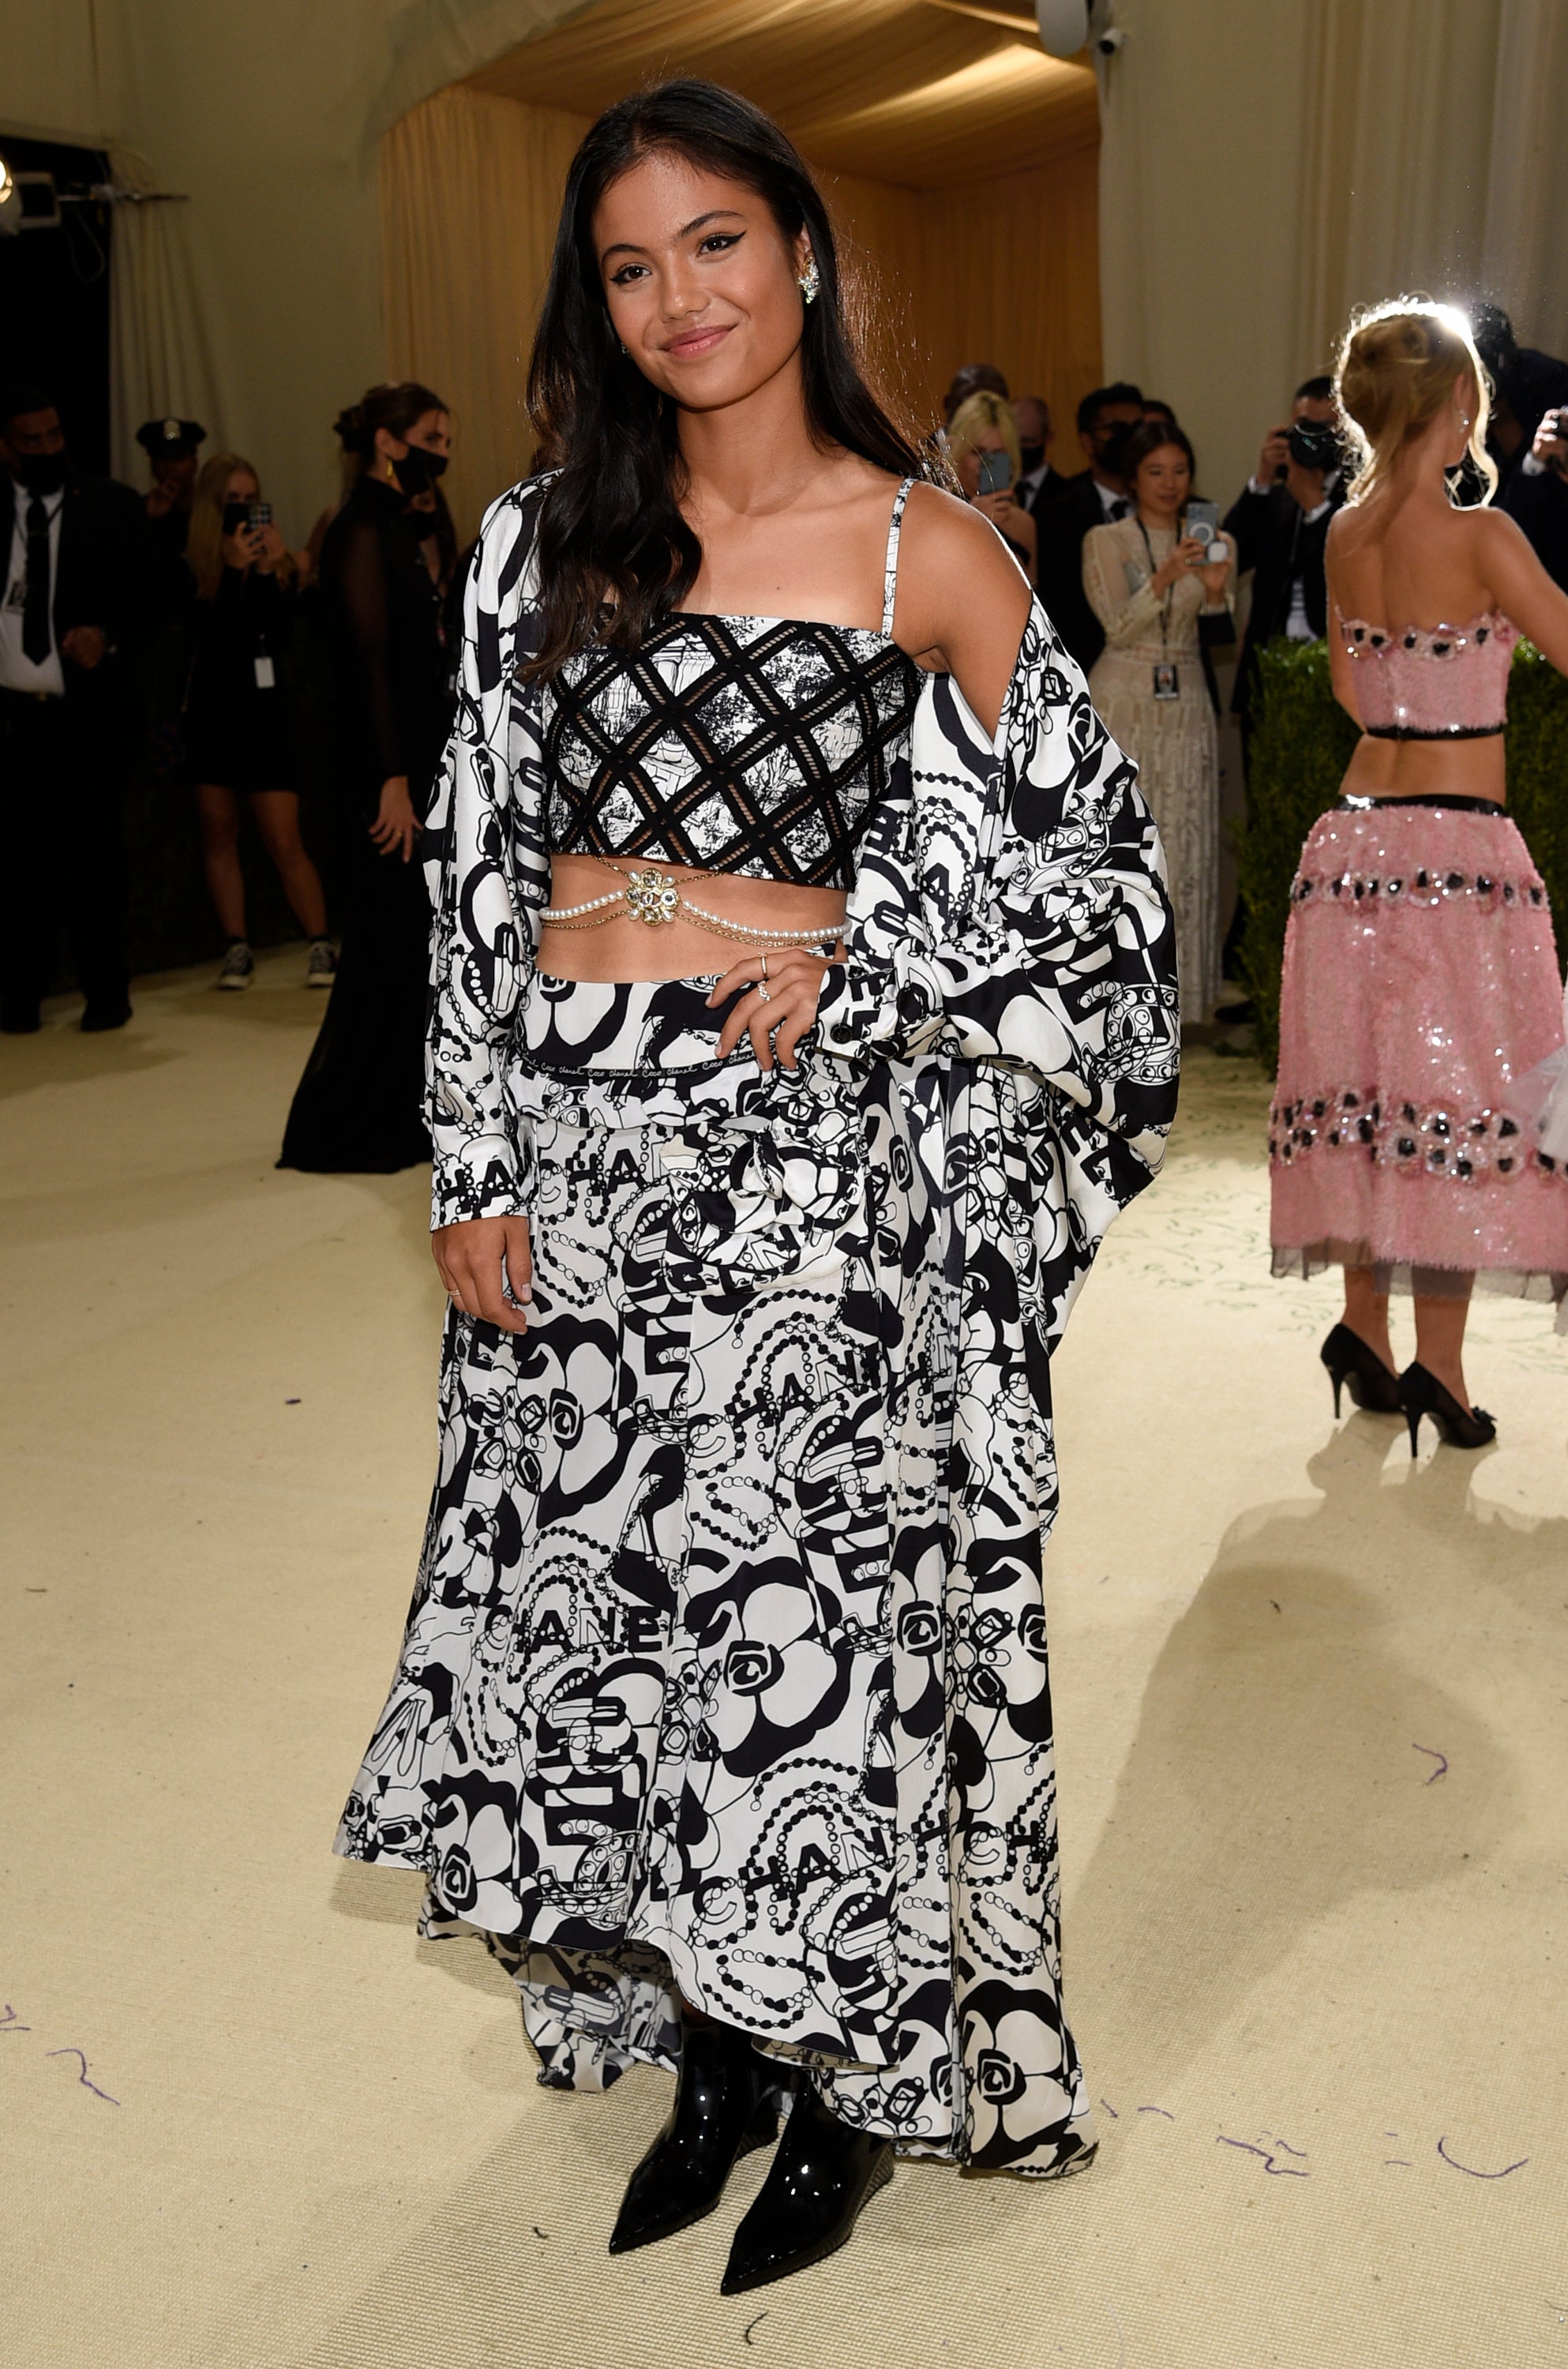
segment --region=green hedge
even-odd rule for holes
[[[1271,1073],[1277,1059],[1279,985],[1290,887],[1303,841],[1315,819],[1335,802],[1358,731],[1333,696],[1327,646],[1277,640],[1262,650],[1249,757],[1248,819],[1237,836],[1239,887],[1246,906],[1240,962],[1257,1014],[1256,1052]],[[1508,806],[1545,880],[1562,934],[1568,904],[1568,681],[1529,643],[1520,643],[1513,659],[1505,745]]]

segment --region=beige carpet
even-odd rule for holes
[[[665,2087],[640,2074],[602,2100],[538,2090],[506,1985],[475,1946],[415,1942],[415,1880],[335,1862],[329,1837],[395,1657],[429,1481],[439,1292],[424,1242],[423,1179],[315,1180],[272,1170],[282,1116],[319,1011],[285,951],[245,1000],[215,996],[200,973],[144,984],[124,1036],[83,1039],[63,1006],[36,1040],[3,1039],[5,1749],[0,2025],[6,2159],[0,2358],[29,2369],[623,2369],[750,2363],[867,2369],[1236,2369],[1568,2363],[1564,2057],[1568,1353],[1539,1310],[1492,1303],[1475,1324],[1473,1382],[1501,1420],[1502,1446],[1481,1459],[1429,1448],[1415,1469],[1392,1423],[1359,1415],[1335,1429],[1315,1352],[1333,1295],[1267,1281],[1258,1073],[1196,1056],[1171,1169],[1118,1229],[1075,1315],[1058,1373],[1066,1500],[1049,1582],[1062,1770],[1069,1996],[1104,2116],[1098,2167],[1058,2189],[904,2166],[838,2262],[750,2299],[716,2295],[729,2227],[762,2175],[753,2159],[717,2218],[662,2249],[612,2262],[603,2243],[623,2180],[664,2109]]]

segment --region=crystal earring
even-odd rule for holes
[[[818,269],[814,256],[808,258],[805,272],[799,276],[797,282],[805,303],[807,307],[815,301],[819,292],[821,282]]]

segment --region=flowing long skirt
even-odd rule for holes
[[[1166,859],[1169,891],[1176,922],[1179,990],[1183,1024],[1207,1023],[1212,1016],[1221,984],[1219,910],[1219,782],[1217,721],[1204,678],[1196,635],[1179,661],[1180,697],[1158,701],[1153,695],[1153,666],[1162,655],[1159,646],[1140,643],[1127,650],[1106,648],[1091,671],[1088,683],[1095,709],[1111,736],[1139,767],[1139,787],[1155,817]]]
[[[1320,818],[1306,841],[1293,888],[1282,978],[1279,1071],[1270,1131],[1274,1272],[1307,1275],[1333,1263],[1376,1266],[1394,1288],[1441,1290],[1444,1276],[1528,1297],[1562,1299],[1568,1283],[1568,1175],[1536,1146],[1521,1081],[1562,1042],[1562,993],[1546,891],[1516,825],[1491,801],[1434,798],[1346,801]]]
[[[310,1172],[388,1173],[429,1161],[431,1146],[421,1114],[424,1077],[423,1049],[429,995],[430,908],[421,864],[382,853],[360,827],[350,855],[350,900],[339,966],[321,1025],[292,1099],[278,1166]]]
[[[749,1047],[718,1063],[707,979],[614,987],[532,978],[524,1002],[515,1096],[535,1139],[532,1310],[522,1336],[454,1317],[444,1347],[441,1471],[402,1660],[338,1840],[345,1854],[428,1870],[427,1932],[479,1928],[516,1976],[546,2082],[601,2089],[635,2060],[674,2065],[680,2045],[677,1996],[809,2070],[838,2113],[921,2153],[1043,2176],[1080,2168],[1093,2151],[1081,2072],[1059,2002],[1054,1779],[1039,1576],[1010,1560],[987,1582],[953,1566],[948,1503],[955,1302],[931,1117],[906,1075],[803,1053],[799,1071],[761,1074]]]

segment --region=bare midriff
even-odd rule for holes
[[[1439,795],[1479,797],[1501,804],[1505,801],[1505,739],[1503,734],[1459,739],[1394,740],[1364,735],[1354,750],[1342,783],[1342,795],[1391,798]]]
[[[634,917],[624,905],[602,908],[612,918],[580,915],[591,927],[544,923],[535,962],[540,973],[565,979],[598,983],[647,982],[722,974],[763,947],[803,944],[800,933],[811,933],[810,944],[831,947],[845,914],[846,892],[723,873],[700,872],[647,858],[626,858],[619,873],[589,856],[559,853],[552,858],[550,904],[558,908],[579,907],[624,887],[624,871],[656,872],[677,882],[683,895],[721,921],[759,935],[734,938],[705,929],[679,910],[672,919],[651,923]]]

